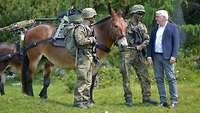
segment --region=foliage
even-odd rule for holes
[[[187,25],[183,25],[180,27],[186,31],[187,32],[189,32],[193,35],[191,36],[198,37],[200,36],[200,24],[193,25],[189,24]]]
[[[188,24],[190,25],[184,25],[180,26],[181,28],[181,29],[185,30],[188,34],[187,36],[189,37],[187,38],[185,43],[184,46],[186,54],[188,54],[188,51],[191,56],[191,54],[195,55],[199,55],[200,51],[200,43],[199,45],[200,39],[200,25],[198,24],[194,25]]]
[[[67,74],[64,81],[65,83],[65,89],[68,93],[69,91],[71,94],[74,89],[76,81],[76,75],[74,71],[73,70],[69,70],[68,69]]]
[[[121,75],[118,68],[114,67],[103,67],[99,72],[99,79],[100,81],[98,85],[102,88],[104,88],[108,86],[114,86],[119,83],[121,83],[122,79],[121,81]]]
[[[156,14],[154,14],[156,10],[156,8],[154,8],[150,5],[152,4],[145,4],[145,8],[146,12],[144,17],[143,20],[143,21],[148,29],[150,29],[154,26],[151,25],[155,24],[154,15]]]
[[[179,55],[177,61],[177,65],[176,63],[175,68],[176,76],[178,81],[194,81],[198,79],[199,79],[198,73],[200,73],[200,71],[198,68],[197,70],[196,64],[196,60],[199,56],[196,54],[197,55],[192,54],[194,49],[189,50],[188,49],[186,53],[186,50],[183,48],[182,47],[179,53]]]
[[[57,16],[59,12],[64,11],[68,8],[70,4],[64,4],[67,3],[66,0],[59,0],[59,2],[56,0],[17,0],[0,0],[0,27],[8,26],[9,25],[16,22],[24,20],[37,18],[40,17],[53,17]],[[0,33],[1,37],[0,41],[15,40],[17,39],[12,39],[12,32],[10,33],[6,32],[2,32]]]

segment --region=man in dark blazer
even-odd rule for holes
[[[157,22],[157,24],[154,29],[153,29],[151,34],[150,41],[147,54],[148,58],[147,59],[149,63],[153,65],[154,73],[160,98],[160,106],[168,107],[169,105],[167,102],[165,87],[164,80],[164,70],[169,84],[169,90],[171,98],[171,105],[172,107],[176,107],[178,95],[177,93],[176,82],[175,74],[174,69],[174,65],[176,62],[176,58],[178,53],[179,45],[179,32],[177,26],[173,23],[168,22],[168,12],[165,10],[160,10],[156,11],[156,16],[155,18]]]

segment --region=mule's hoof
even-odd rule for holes
[[[1,93],[0,95],[3,96],[5,95],[5,93]]]
[[[33,93],[29,93],[26,95],[30,96],[34,96],[34,94]]]
[[[39,95],[41,99],[47,99],[48,97],[49,96]]]

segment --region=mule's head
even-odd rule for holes
[[[111,24],[112,36],[113,40],[117,42],[118,45],[122,45],[127,46],[128,44],[126,38],[127,24],[124,19],[123,16],[124,16],[122,10],[115,10],[110,7],[110,5],[108,5],[109,12],[111,16],[111,22],[112,26]]]

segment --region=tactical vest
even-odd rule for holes
[[[76,43],[75,36],[74,37],[75,33],[75,29],[80,26],[82,26],[84,29],[86,37],[94,36],[94,34],[91,28],[87,27],[86,25],[80,24],[73,24],[73,23],[66,25],[64,28],[65,45],[65,46],[70,53],[74,56],[76,55],[76,50],[78,46]],[[92,45],[85,45],[87,46],[83,46],[83,48],[92,48]]]
[[[93,29],[88,26],[84,24],[80,24],[79,26],[82,26],[83,30],[84,28],[85,38],[88,38],[94,36],[94,32]],[[93,45],[91,44],[87,45],[78,46],[80,47],[78,48],[87,49],[92,49]]]
[[[129,26],[128,30],[129,28],[128,33],[128,42],[130,46],[140,45],[144,40],[144,39],[141,32],[143,28],[142,29],[142,24],[139,23],[138,25],[134,25],[131,23],[130,22],[128,28]]]

